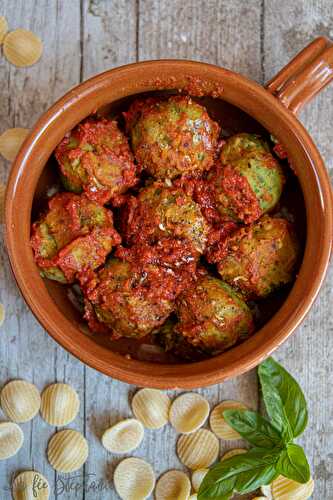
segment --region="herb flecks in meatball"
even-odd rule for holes
[[[254,329],[252,314],[248,307],[236,292],[226,283],[212,276],[205,276],[198,280],[195,285],[184,291],[177,300],[177,313],[179,320],[175,330],[185,337],[187,341],[208,353],[215,354],[222,352],[229,348],[252,333]]]
[[[186,240],[192,245],[194,253],[198,255],[204,252],[208,238],[209,226],[202,213],[198,204],[180,188],[167,186],[161,182],[156,182],[151,185],[141,190],[137,198],[131,198],[124,210],[123,219],[123,226],[126,243],[131,244],[141,241],[150,243],[154,243],[159,240],[168,237],[178,238]]]
[[[55,156],[60,166],[62,179],[65,189],[78,193],[85,191],[89,198],[102,204],[112,201],[116,203],[118,197],[138,182],[136,167],[129,147],[128,140],[118,127],[117,122],[103,118],[88,118],[67,134],[56,149]]]
[[[111,211],[90,200],[84,195],[78,195],[71,193],[61,193],[53,196],[49,201],[46,213],[32,227],[31,243],[34,253],[36,262],[40,269],[43,276],[63,283],[72,282],[81,273],[89,269],[94,269],[104,263],[107,255],[111,252],[113,246],[119,244],[122,239],[113,227],[113,216]]]
[[[286,220],[282,218],[273,218],[265,215],[263,218],[249,226],[241,228],[228,237],[225,243],[225,255],[218,264],[218,270],[222,279],[243,293],[246,298],[253,299],[264,297],[280,287],[292,281],[294,277],[295,268],[299,255],[299,246],[293,226]]]
[[[93,307],[97,319],[112,330],[113,338],[126,337],[142,338],[164,323],[175,307],[175,300],[195,276],[196,266],[191,253],[191,247],[182,241],[166,239],[153,246],[140,244],[130,249],[122,247],[118,248],[115,255],[93,280],[93,287],[88,283],[86,287],[86,295],[89,302]],[[86,317],[91,320],[91,309],[88,305]],[[94,317],[91,325],[94,330]]]
[[[184,174],[188,174],[200,176],[204,172],[210,169],[214,162],[220,129],[219,125],[210,118],[205,108],[197,103],[187,96],[173,96],[166,100],[148,99],[144,101],[135,101],[128,112],[124,114],[127,122],[127,128],[131,136],[131,141],[135,157],[139,164],[153,177],[163,179],[176,177]]]
[[[272,210],[279,201],[283,188],[285,180],[282,169],[278,162],[269,151],[267,144],[257,136],[252,134],[236,134],[228,139],[221,149],[220,162],[209,172],[208,179],[215,203],[218,210],[223,218],[237,222],[251,223],[258,219],[264,214]]]

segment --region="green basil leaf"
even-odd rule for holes
[[[282,435],[285,442],[289,442],[294,438],[302,434],[307,424],[308,416],[306,401],[302,391],[295,379],[278,363],[271,358],[269,358],[260,364],[258,371],[260,381],[267,412],[271,419],[273,424]]]
[[[285,449],[281,451],[281,454],[276,466],[277,471],[281,474],[287,478],[291,479],[299,483],[307,483],[310,478],[310,468],[306,457],[303,448],[296,444],[288,444]]]
[[[257,447],[270,449],[283,444],[282,438],[278,431],[271,425],[269,421],[264,418],[257,412],[245,410],[225,410],[223,415],[228,424],[253,446]]]
[[[205,476],[198,493],[198,500],[217,499],[224,498],[223,495],[231,494],[233,490],[242,493],[246,493],[256,490],[259,486],[269,484],[277,475],[275,466],[279,458],[280,452],[278,448],[270,450],[265,449],[253,448],[246,453],[232,457],[213,466],[209,472]]]

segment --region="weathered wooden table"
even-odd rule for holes
[[[35,31],[44,41],[44,53],[40,62],[31,68],[17,69],[0,56],[0,133],[13,126],[31,127],[37,118],[62,94],[77,83],[103,70],[138,60],[165,58],[184,58],[204,61],[230,68],[262,83],[271,77],[298,51],[317,35],[333,36],[333,0],[279,0],[208,0],[202,1],[178,0],[0,0],[0,14],[7,17],[11,29],[21,27]],[[51,497],[65,499],[82,498],[92,500],[118,498],[112,487],[112,472],[119,459],[106,452],[100,444],[100,435],[105,428],[119,419],[130,415],[129,400],[136,388],[106,377],[85,366],[57,345],[40,326],[25,305],[15,283],[2,245],[0,276],[0,299],[6,308],[6,320],[0,331],[0,387],[10,379],[23,378],[34,382],[40,389],[57,380],[72,384],[81,396],[80,416],[69,426],[85,433],[90,445],[89,459],[83,470],[73,475],[89,474],[89,491],[69,491],[71,484],[82,485],[81,479],[66,483],[48,464],[45,453],[47,443],[54,430],[38,417],[24,425],[25,445],[16,456],[0,463],[0,500],[10,499],[9,484],[14,473],[23,469],[35,469],[43,473],[57,490]],[[314,498],[318,500],[333,499],[333,399],[331,389],[333,382],[331,355],[333,348],[332,290],[333,275],[332,267],[318,298],[306,320],[293,337],[276,352],[276,356],[299,380],[306,394],[310,408],[310,423],[302,441],[310,460],[316,483]],[[329,167],[333,168],[332,124],[333,120],[333,85],[307,107],[301,118],[312,135]],[[169,425],[161,431],[146,431],[145,440],[133,455],[146,458],[153,466],[157,475],[170,468],[182,468],[175,454],[176,435]],[[236,398],[256,409],[260,404],[255,371],[228,382],[198,391],[207,397],[212,405],[222,399]],[[5,182],[11,166],[1,158],[0,179]],[[100,492],[93,490],[93,480],[103,480],[105,489]]]

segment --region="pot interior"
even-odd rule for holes
[[[45,284],[49,294],[64,316],[81,330],[82,335],[89,335],[97,343],[113,351],[124,355],[128,354],[134,359],[163,363],[175,363],[184,362],[167,353],[146,338],[139,341],[132,339],[111,340],[109,335],[101,334],[91,334],[83,319],[72,286],[65,286],[50,280],[45,280]],[[240,132],[258,133],[269,140],[271,135],[264,127],[246,113],[235,106],[221,99],[208,97],[194,98],[208,109],[210,116],[222,126],[222,135],[227,136]],[[299,239],[304,251],[306,235],[306,215],[303,195],[299,182],[285,161],[285,168],[287,182],[280,203],[274,212],[289,216],[294,220]],[[47,198],[51,193],[60,187],[56,159],[51,155],[39,179],[36,189],[32,207],[31,222],[35,221],[46,204]],[[256,302],[253,307],[258,330],[276,313],[286,299],[292,287],[292,285],[283,288],[266,299]],[[123,126],[122,112],[127,110],[132,101],[139,97],[171,95],[172,91],[160,91],[134,95],[114,102],[99,109],[97,114],[118,119],[119,124]]]

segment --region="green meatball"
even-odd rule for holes
[[[138,270],[128,262],[115,258],[111,258],[105,268],[98,273],[98,284],[95,290],[89,294],[89,300],[93,307],[98,320],[109,327],[113,333],[113,338],[125,337],[140,338],[145,336],[151,332],[165,321],[174,308],[174,302],[158,296],[158,290],[154,296],[154,290],[149,291],[145,289],[145,282],[149,280],[147,273],[138,272]]]
[[[101,204],[105,204],[110,201],[115,202],[128,189],[137,183],[136,169],[127,139],[118,127],[117,122],[103,118],[91,117],[82,122],[65,136],[55,150],[55,155],[60,167],[60,173],[65,189],[77,193],[84,191],[89,198]]]
[[[156,182],[151,185],[141,190],[137,199],[132,199],[128,210],[127,221],[125,225],[125,235],[128,243],[132,243],[141,240],[151,242],[170,236],[186,240],[191,243],[195,253],[202,254],[205,250],[209,228],[209,226],[202,214],[199,205],[193,201],[191,197],[185,194],[181,188],[169,187],[160,182]]]
[[[254,328],[252,315],[250,309],[240,297],[229,285],[214,277],[210,276],[203,276],[196,284],[193,288],[190,288],[181,294],[177,300],[176,306],[179,322],[176,327],[176,331],[183,335],[188,342],[209,353],[214,354],[222,352],[231,347],[239,340],[243,339],[253,332]]]
[[[278,202],[282,193],[285,180],[282,168],[270,152],[266,142],[256,135],[243,133],[235,135],[228,139],[222,148],[220,162],[209,174],[208,178],[217,208],[223,218],[237,222],[251,223],[258,219],[264,214],[272,210]]]
[[[58,193],[51,198],[48,203],[48,209],[37,222],[32,225],[31,245],[34,251],[34,257],[42,276],[63,283],[72,282],[78,273],[91,269],[95,269],[105,261],[107,254],[111,252],[113,246],[120,243],[120,237],[113,227],[113,215],[111,211],[90,200],[84,195],[78,195],[71,193]]]
[[[265,297],[279,287],[292,281],[294,277],[295,267],[299,258],[300,248],[292,224],[282,218],[273,218],[265,216],[252,225],[239,229],[226,239],[226,256],[218,263],[218,270],[223,280],[239,290],[246,297],[250,299]]]
[[[135,101],[129,111],[125,115],[135,157],[139,164],[146,169],[148,173],[154,177],[163,179],[176,177],[183,174],[201,175],[205,171],[210,169],[214,162],[220,129],[218,124],[210,118],[205,108],[197,103],[187,96],[173,96],[166,100],[149,99],[145,101]]]

